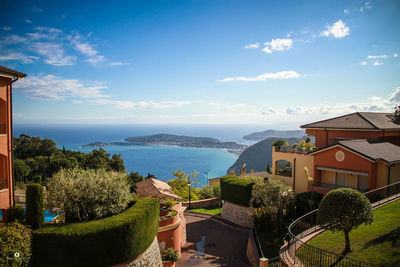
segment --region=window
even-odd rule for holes
[[[346,175],[345,173],[341,173],[337,172],[336,175],[336,182],[335,184],[337,188],[345,187],[346,185]]]

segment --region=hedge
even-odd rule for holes
[[[125,262],[138,256],[144,252],[151,244],[158,231],[159,213],[159,199],[135,198],[132,206],[122,213],[102,219],[86,222],[75,223],[59,226],[56,225],[42,228],[34,231],[32,239],[32,266],[108,266]]]
[[[252,188],[255,183],[254,181],[243,180],[234,176],[225,176],[220,178],[221,194],[221,198],[226,201],[243,206],[250,206],[250,202],[252,190]]]
[[[44,216],[44,204],[43,187],[39,184],[29,184],[26,190],[26,223],[31,226],[32,229],[37,229],[43,226],[45,221]]]

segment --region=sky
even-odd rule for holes
[[[27,77],[13,85],[14,123],[81,124],[172,124],[263,125],[267,128],[282,129],[297,129],[299,125],[358,111],[392,112],[400,100],[400,0],[290,1],[215,0],[107,1],[35,1],[3,0],[0,21],[0,65],[26,73]]]

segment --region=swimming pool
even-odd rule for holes
[[[56,216],[58,214],[52,213],[51,212],[47,210],[46,209],[44,213],[45,217],[45,222],[47,222],[47,223],[52,221]],[[0,209],[0,219],[4,218],[2,216],[2,209]]]

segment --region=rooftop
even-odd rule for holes
[[[310,155],[319,153],[326,150],[336,146],[340,146],[346,148],[351,151],[355,153],[365,157],[373,161],[383,161],[389,164],[396,163],[400,162],[400,147],[393,144],[387,142],[377,141],[373,141],[362,139],[355,139],[357,140],[352,140],[338,141],[338,143],[329,146],[310,153]]]
[[[386,113],[364,112],[357,112],[342,116],[320,121],[304,125],[300,127],[304,129],[315,128],[343,129],[355,129],[378,130],[400,130],[400,124],[393,121],[393,113]]]
[[[27,76],[27,74],[10,69],[0,65],[0,76],[10,77],[11,78],[19,78],[19,79],[23,78]]]
[[[166,182],[157,179],[151,178],[149,178],[136,184],[137,190],[136,188],[136,192],[138,196],[151,197],[162,199],[167,199],[180,200],[181,198],[177,195],[175,194],[171,188]]]

